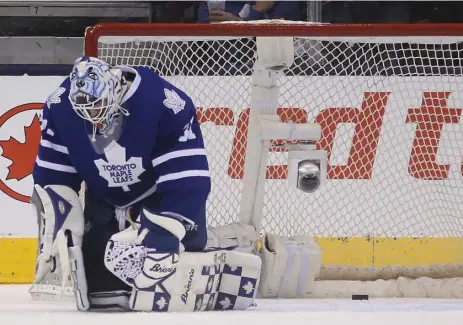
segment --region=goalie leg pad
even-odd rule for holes
[[[80,246],[82,243],[82,238],[84,231],[84,220],[82,208],[78,195],[74,190],[66,186],[58,185],[48,185],[43,188],[39,185],[35,185],[31,201],[36,210],[39,227],[42,231],[40,234],[45,244],[52,243],[56,238],[59,231],[69,230],[72,235],[73,244]]]
[[[244,310],[255,305],[255,299],[257,295],[259,285],[261,268],[261,259],[257,256],[250,254],[233,251],[226,251],[226,261],[222,271],[220,283],[217,294],[217,298],[214,307],[215,310]]]
[[[139,244],[133,243],[138,236],[136,231],[127,230],[126,234],[117,237],[127,240],[132,236],[132,243],[115,241],[108,243],[106,255],[106,266],[115,274],[133,287],[129,305],[132,310],[143,311],[166,312],[225,310],[235,309],[242,310],[252,306],[256,297],[261,269],[261,261],[258,256],[232,251],[220,251],[201,253],[186,252],[178,254],[152,254],[146,252],[146,248]],[[142,282],[130,280],[140,278],[145,278]],[[143,283],[143,289],[139,285]]]
[[[197,311],[228,310],[244,310],[254,305],[258,289],[261,264],[260,258],[254,255],[231,251],[216,251],[218,252],[195,253],[187,252],[180,254],[175,273],[170,277],[160,280],[152,291],[135,291],[130,300],[132,309],[147,311],[190,312]]]
[[[39,232],[38,236],[39,242],[39,248],[37,261],[36,280],[40,281],[49,271],[54,269],[54,259],[58,254],[59,247],[57,239],[60,233],[63,236],[66,231],[70,232],[73,245],[81,246],[84,229],[84,221],[82,208],[77,193],[69,187],[58,185],[49,185],[44,188],[35,184],[31,202],[32,206],[35,208],[37,219]]]
[[[262,240],[263,244],[260,251],[263,265],[262,267],[260,293],[263,298],[305,298],[313,289],[315,280],[318,276],[321,268],[322,260],[322,253],[317,243],[309,236],[285,237],[270,234],[266,234]]]
[[[58,185],[48,185],[43,188],[39,185],[35,185],[31,203],[36,209],[39,228],[39,233],[38,237],[39,241],[36,272],[35,277],[35,283],[40,283],[49,271],[52,273],[56,270],[60,269],[62,281],[62,287],[64,288],[70,275],[74,278],[74,285],[80,285],[75,291],[78,310],[84,310],[88,309],[88,303],[85,274],[83,263],[81,248],[84,229],[84,218],[81,204],[77,193],[72,189],[66,186]],[[59,268],[56,266],[57,260],[59,256]],[[79,284],[76,283],[78,278]]]

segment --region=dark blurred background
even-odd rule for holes
[[[463,22],[463,2],[457,1],[261,1],[257,2],[243,1],[226,1],[224,12],[219,15],[209,14],[207,2],[195,1],[148,1],[136,2],[124,1],[82,2],[76,1],[30,2],[6,1],[0,0],[0,65],[28,64],[69,64],[82,53],[83,39],[86,28],[100,22],[151,22],[174,23],[206,23],[223,20],[242,20],[279,19],[334,23],[458,23]]]
[[[201,5],[200,1],[110,2],[81,2],[77,1],[61,2],[0,2],[0,36],[44,36],[81,37],[84,33],[86,27],[99,22],[135,22],[194,23],[198,21],[198,11]],[[455,23],[463,22],[463,1],[319,1],[297,1],[297,9],[300,20],[333,23]]]

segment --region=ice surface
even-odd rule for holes
[[[337,300],[333,299],[317,300],[259,300],[256,308],[246,311],[161,314],[147,313],[93,312],[79,313],[72,302],[60,301],[33,301],[28,294],[28,286],[0,285],[0,325],[7,325],[104,325],[140,325],[144,324],[157,325],[197,324],[204,325],[212,324],[217,325],[344,325],[397,325],[401,324],[412,325],[463,325],[463,300],[385,299],[378,299],[366,301]]]

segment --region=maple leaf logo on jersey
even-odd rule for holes
[[[105,152],[106,161],[102,159],[95,160],[94,162],[99,171],[99,175],[108,181],[108,187],[121,187],[125,192],[130,191],[129,186],[130,185],[140,182],[139,177],[145,170],[142,165],[142,157],[132,157],[126,161],[126,149],[118,144],[118,143],[114,141],[106,147]]]
[[[48,108],[50,109],[51,104],[57,104],[61,103],[61,96],[66,90],[65,88],[61,87],[60,87],[52,93],[48,98],[46,102]]]
[[[176,114],[184,109],[186,103],[174,90],[170,90],[165,88],[164,91],[166,98],[163,102],[164,105],[170,109]]]

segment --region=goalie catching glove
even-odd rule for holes
[[[216,251],[195,253],[174,251],[170,252],[159,251],[155,248],[150,248],[143,245],[151,231],[143,228],[138,229],[130,228],[112,236],[106,248],[105,257],[105,265],[110,271],[127,284],[133,287],[129,301],[130,309],[140,311],[195,311],[245,309],[253,305],[257,293],[261,264],[260,257],[238,252],[220,250]],[[185,234],[185,230],[181,222],[170,216],[162,216],[143,210],[142,217],[170,232],[180,242]]]

